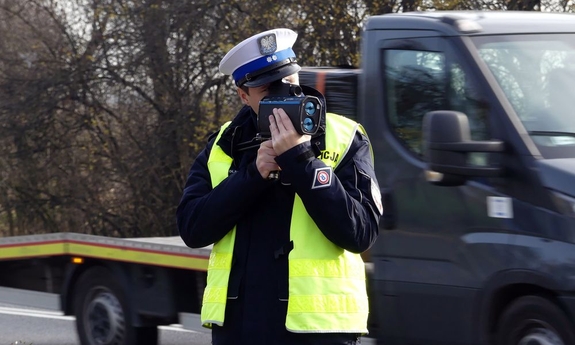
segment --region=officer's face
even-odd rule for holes
[[[238,93],[243,103],[250,106],[257,115],[259,108],[259,103],[264,97],[268,95],[269,91],[268,92],[269,84],[268,84],[257,87],[248,88],[247,92],[242,89],[238,89]]]

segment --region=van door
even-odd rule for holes
[[[476,304],[481,284],[489,275],[503,267],[509,258],[504,246],[509,240],[503,224],[488,215],[487,197],[495,195],[491,180],[485,179],[472,179],[462,186],[456,187],[435,186],[426,180],[426,165],[423,159],[422,119],[427,112],[435,110],[456,110],[468,115],[473,140],[486,140],[492,138],[492,124],[497,111],[485,91],[484,81],[468,62],[469,58],[462,55],[449,38],[436,37],[408,38],[382,41],[378,69],[381,88],[377,89],[384,101],[383,110],[376,115],[384,117],[385,126],[368,126],[369,136],[376,137],[376,169],[380,183],[384,186],[387,212],[384,221],[388,229],[381,231],[378,241],[372,250],[376,271],[374,275],[375,284],[382,283],[376,297],[380,334],[383,343],[440,344],[472,343],[472,331],[478,322]],[[506,204],[504,195],[496,219],[511,217]],[[478,165],[486,164],[486,155],[478,154],[470,158]],[[498,241],[502,246],[485,242],[485,236],[489,236],[489,242]]]

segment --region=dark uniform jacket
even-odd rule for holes
[[[281,170],[279,179],[269,180],[262,178],[255,165],[257,146],[241,151],[237,149],[256,136],[256,114],[248,107],[244,107],[234,119],[217,144],[234,159],[228,177],[213,189],[207,164],[215,138],[214,134],[192,165],[177,212],[177,223],[181,237],[188,246],[197,248],[212,244],[221,239],[236,225],[237,229],[224,326],[213,326],[212,337],[214,345],[262,344],[269,345],[313,344],[317,345],[356,344],[358,334],[305,334],[288,332],[284,326],[287,309],[288,289],[288,254],[292,247],[289,234],[290,222],[295,192],[301,197],[307,211],[327,238],[338,246],[355,253],[363,252],[373,244],[377,236],[380,213],[373,200],[371,184],[376,182],[367,138],[358,132],[347,154],[333,172],[336,177],[329,188],[311,189],[315,169],[326,165],[317,158],[323,144],[321,135],[291,149],[276,158]]]

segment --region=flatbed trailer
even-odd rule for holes
[[[55,233],[51,234],[17,236],[0,238],[0,302],[60,311],[67,315],[75,316],[78,335],[82,345],[108,344],[137,345],[158,345],[158,325],[182,324],[184,328],[197,330],[202,328],[198,319],[211,247],[196,249],[188,248],[179,237],[135,238],[118,238],[72,233]]]

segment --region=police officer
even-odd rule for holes
[[[245,105],[234,118],[212,136],[191,167],[177,212],[177,223],[181,237],[188,246],[196,248],[214,244],[209,263],[207,284],[204,295],[201,316],[202,324],[212,329],[212,340],[214,345],[243,344],[281,345],[306,344],[359,344],[361,334],[367,333],[368,302],[366,291],[364,264],[360,255],[375,242],[378,232],[378,223],[382,210],[379,188],[375,177],[370,144],[363,128],[355,122],[335,114],[325,113],[323,129],[313,136],[299,134],[284,110],[275,108],[272,114],[261,114],[269,117],[271,140],[257,142],[257,115],[259,101],[267,95],[270,83],[280,80],[296,82],[299,69],[292,47],[298,35],[290,29],[274,29],[253,36],[239,43],[226,54],[220,64],[220,72],[233,76],[239,97]],[[304,91],[321,97],[324,105],[323,95],[302,85]],[[270,174],[280,171],[279,178],[270,178]]]

